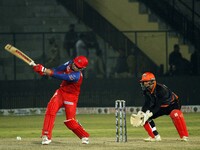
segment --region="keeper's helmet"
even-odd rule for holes
[[[148,88],[151,92],[152,90],[156,85],[156,80],[154,74],[150,72],[145,72],[145,74],[144,72],[140,81],[140,83],[142,90],[147,90]]]
[[[147,72],[143,73],[142,77],[140,81],[140,82],[151,81],[155,81],[156,80],[154,74],[150,72]]]
[[[77,68],[82,69],[87,67],[88,63],[88,59],[84,56],[78,56],[74,58],[73,61],[73,62]]]

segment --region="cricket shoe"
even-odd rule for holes
[[[42,145],[47,145],[51,143],[51,139],[50,141],[46,135],[45,135],[43,136],[42,137]]]
[[[143,140],[146,142],[157,142],[161,141],[161,139],[160,135],[156,135],[158,136],[153,137],[155,138],[149,137]]]
[[[183,136],[181,139],[181,141],[183,141],[188,142],[189,140],[187,136]]]
[[[84,137],[80,140],[82,140],[82,144],[89,144],[89,138],[85,137]]]

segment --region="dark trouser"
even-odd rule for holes
[[[167,107],[161,107],[159,111],[153,115],[150,119],[154,119],[160,117],[158,116],[169,115],[170,114],[172,110],[177,109],[181,110],[179,109],[181,109],[181,105],[180,105],[179,101],[175,100],[177,101],[175,101]]]
[[[179,102],[180,101],[175,101],[172,103],[167,107],[161,107],[159,111],[157,113],[153,114],[153,116],[149,118],[149,120],[145,123],[144,127],[145,129],[152,138],[153,138],[159,134],[156,128],[156,126],[153,120],[151,119],[155,119],[161,116],[165,115],[169,115],[174,109],[179,109],[180,111],[181,106]]]

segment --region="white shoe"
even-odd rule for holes
[[[161,139],[160,135],[156,135],[158,136],[153,137],[155,138],[149,137],[143,140],[146,142],[156,142],[161,141]]]
[[[42,137],[42,145],[47,145],[51,143],[51,139],[50,141],[46,135],[45,135],[43,136]]]
[[[189,141],[189,140],[187,136],[183,136],[181,139],[181,141],[185,141],[185,142]]]
[[[82,144],[89,144],[89,138],[85,137],[84,137],[80,140],[82,140]]]

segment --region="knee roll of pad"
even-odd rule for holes
[[[68,119],[70,120],[65,120],[64,123],[70,130],[74,130],[78,128],[80,126],[76,120],[74,119]]]

